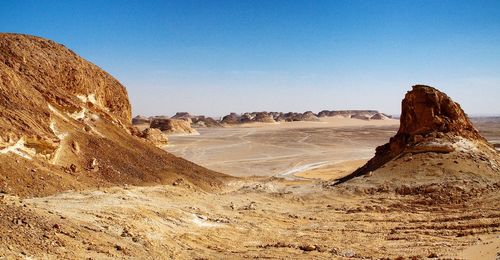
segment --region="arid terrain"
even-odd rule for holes
[[[470,121],[458,104],[437,89],[422,85],[413,86],[403,99],[400,120],[384,119],[317,117],[310,112],[296,115],[313,121],[240,123],[223,127],[198,129],[200,135],[166,137],[162,130],[142,130],[132,125],[131,107],[125,87],[110,75],[60,44],[38,37],[15,34],[0,34],[0,229],[0,259],[232,259],[255,258],[280,259],[498,259],[500,250],[500,156],[494,145],[499,139],[498,120],[489,118]],[[190,124],[162,119],[156,123],[167,132],[178,126],[192,134]],[[271,121],[269,117],[255,114],[259,121]]]
[[[322,118],[321,122],[284,122],[272,124],[251,124],[235,127],[198,129],[200,136],[171,136],[165,149],[174,154],[214,170],[236,176],[267,176],[290,177],[297,173],[313,168],[349,162],[353,160],[367,160],[373,156],[375,147],[387,141],[397,130],[399,124],[398,120],[366,121],[357,119],[337,118]]]

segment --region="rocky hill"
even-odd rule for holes
[[[53,193],[61,190],[120,184],[142,184],[165,183],[181,178],[207,188],[221,183],[216,180],[223,175],[208,170],[156,148],[147,142],[132,135],[138,133],[131,125],[131,109],[126,90],[116,79],[93,64],[80,57],[62,45],[49,40],[37,37],[17,34],[0,34],[0,191],[25,196],[34,196]]]
[[[402,103],[402,111],[400,119],[400,128],[396,135],[386,144],[377,148],[375,156],[365,165],[346,177],[336,180],[336,184],[341,183],[374,186],[378,189],[394,189],[398,192],[407,193],[421,193],[431,197],[434,192],[441,199],[463,197],[482,190],[490,190],[500,185],[500,155],[477,131],[458,103],[453,102],[447,95],[432,87],[421,85],[415,85],[406,95]],[[358,178],[362,176],[367,178]]]

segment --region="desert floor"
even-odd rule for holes
[[[170,143],[165,149],[174,154],[216,171],[236,176],[273,176],[290,178],[294,176],[308,176],[307,171],[313,169],[329,168],[327,175],[314,173],[310,176],[326,179],[333,178],[351,171],[362,165],[367,160],[373,156],[375,147],[388,141],[398,129],[399,121],[395,120],[366,121],[356,119],[328,118],[318,122],[290,122],[271,124],[262,124],[254,123],[235,127],[199,129],[200,136],[172,136],[168,138]]]
[[[171,143],[167,150],[207,167],[243,178],[233,180],[219,190],[207,192],[181,181],[168,185],[144,187],[126,186],[79,191],[70,191],[47,197],[26,199],[5,195],[1,199],[13,216],[21,212],[30,217],[8,224],[10,230],[4,230],[4,235],[17,242],[0,255],[15,258],[43,257],[88,258],[220,259],[260,258],[273,259],[376,259],[405,257],[401,259],[449,258],[470,259],[496,259],[500,250],[500,213],[497,206],[500,196],[498,192],[475,198],[464,205],[426,205],[417,203],[413,197],[387,193],[370,194],[363,191],[327,187],[324,180],[349,173],[373,155],[375,147],[386,142],[398,128],[398,121],[372,121],[332,119],[328,122],[312,123],[260,124],[218,129],[200,129],[200,136],[182,136],[170,137]],[[500,139],[489,122],[482,129],[489,129],[488,138]]]

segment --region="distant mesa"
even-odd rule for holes
[[[423,188],[436,184],[441,195],[456,199],[458,195],[465,193],[463,183],[474,183],[474,189],[491,189],[493,183],[499,183],[500,177],[500,157],[497,151],[478,132],[460,106],[445,94],[432,87],[423,85],[416,85],[406,95],[402,103],[402,108],[399,131],[388,143],[377,148],[375,156],[363,166],[348,176],[336,180],[333,184],[349,183],[351,182],[365,185],[377,184],[381,187],[402,185],[397,189],[402,189],[406,192],[423,192]],[[364,175],[368,178],[356,178]],[[467,189],[472,188],[469,184]]]

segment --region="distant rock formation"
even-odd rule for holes
[[[391,119],[391,117],[386,115],[382,113],[377,113],[371,117],[370,116],[370,120],[386,120]]]
[[[453,154],[453,161],[457,164],[467,158],[474,162],[485,162],[485,171],[500,172],[499,158],[497,153],[493,148],[479,133],[474,127],[469,119],[458,104],[454,102],[445,94],[434,88],[423,85],[416,85],[406,95],[402,103],[402,111],[400,119],[400,128],[396,135],[390,139],[390,143],[377,147],[375,156],[365,165],[350,175],[336,181],[341,183],[356,177],[364,175],[376,170],[388,163],[392,165],[398,165],[392,161],[402,157],[409,157],[405,160],[411,160],[415,154]],[[473,163],[472,168],[479,168],[480,166],[475,167]]]
[[[222,124],[216,120],[211,117],[199,116],[192,118],[192,127],[197,128],[210,127],[208,128],[217,127],[222,127]]]
[[[149,124],[151,123],[151,119],[144,116],[139,115],[135,117],[132,120],[132,124],[134,125],[145,124]]]
[[[253,119],[254,122],[269,123],[274,123],[276,122],[271,114],[270,114],[266,112],[257,112],[256,114],[255,112],[255,117]]]
[[[322,111],[318,113],[318,117],[335,117],[346,118],[350,118],[354,115],[363,115],[368,117],[369,118],[378,113],[380,113],[378,111],[374,110],[330,110],[332,111],[326,110],[322,110]],[[356,116],[359,117],[361,116]]]
[[[346,110],[332,111],[324,110],[317,114],[311,111],[307,111],[303,113],[293,112],[289,112],[285,113],[281,112],[268,112],[264,111],[260,112],[246,112],[242,114],[238,114],[233,112],[225,116],[223,116],[221,120],[216,120],[212,118],[198,115],[192,115],[187,112],[178,112],[171,118],[185,120],[189,122],[193,128],[218,127],[260,122],[258,123],[268,123],[285,122],[308,121],[312,122],[316,121],[320,121],[320,117],[355,118],[353,119],[372,120],[379,120],[388,119],[391,117],[374,110]],[[145,124],[148,119],[138,116],[133,119],[134,126],[135,125]],[[156,116],[154,117],[150,117],[149,120],[160,119],[168,119],[168,116]]]
[[[147,128],[141,132],[141,137],[150,142],[156,146],[160,147],[164,146],[168,144],[168,136],[158,129],[154,128]]]
[[[319,121],[319,118],[311,111],[307,111],[303,113],[299,121]]]
[[[186,112],[177,112],[172,118],[176,119],[187,118],[191,118],[193,117],[190,113]]]
[[[153,119],[150,126],[152,128],[160,129],[159,130],[168,134],[199,134],[196,130],[192,128],[190,122],[186,120],[182,119],[176,119],[170,118],[172,119]]]
[[[228,115],[224,116],[221,121],[221,123],[226,124],[238,124],[240,123],[239,116],[235,113],[233,112]]]

